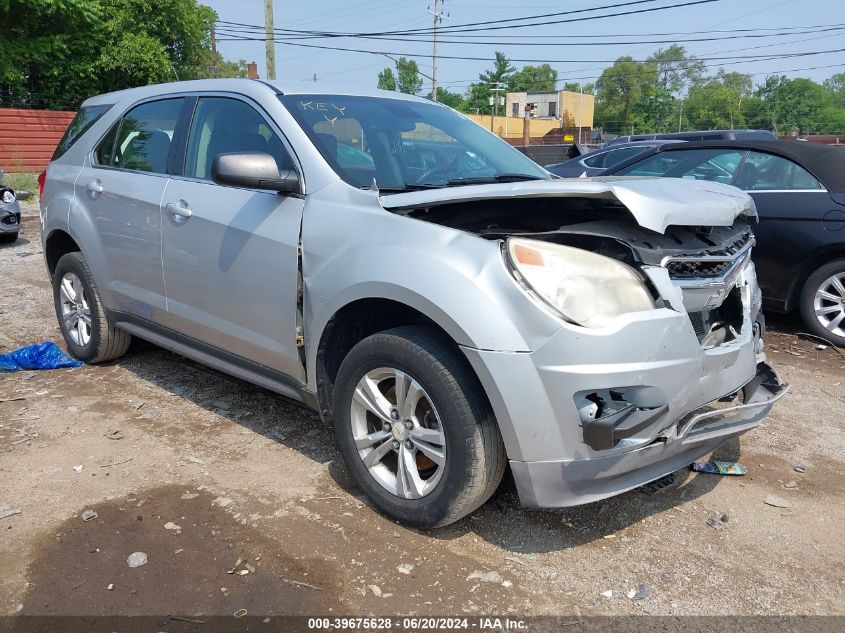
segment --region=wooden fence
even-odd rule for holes
[[[75,115],[75,112],[21,109],[0,108],[0,169],[10,173],[15,172],[39,172],[44,170],[65,130]]]

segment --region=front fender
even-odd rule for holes
[[[486,240],[468,233],[390,213],[381,208],[376,197],[361,191],[353,208],[330,200],[318,201],[316,193],[306,206],[303,223],[303,265],[306,348],[309,388],[316,389],[315,373],[317,348],[326,324],[340,309],[356,300],[374,298],[388,299],[404,304],[426,315],[448,333],[457,344],[476,349],[516,352],[532,351],[560,330],[561,322],[529,300],[507,270],[498,241]]]

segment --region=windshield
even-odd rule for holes
[[[333,95],[284,95],[279,97],[323,156],[343,180],[356,187],[370,187],[374,180],[381,191],[404,191],[423,188],[550,178],[546,172],[520,152],[472,121],[445,106],[389,98]]]

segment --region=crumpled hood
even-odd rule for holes
[[[489,199],[551,197],[593,197],[617,200],[628,209],[642,227],[661,233],[670,225],[697,226],[729,226],[741,215],[756,217],[756,209],[751,196],[734,187],[714,182],[668,178],[605,177],[542,181],[529,181],[448,187],[380,196],[383,208],[394,211],[404,209]]]

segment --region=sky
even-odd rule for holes
[[[642,40],[677,40],[698,57],[731,57],[845,49],[845,30],[821,32],[819,26],[845,25],[845,3],[841,0],[717,0],[709,3],[660,11],[566,24],[546,24],[529,28],[509,28],[472,34],[481,45],[441,42],[439,55],[458,57],[479,57],[489,61],[440,58],[437,72],[438,86],[461,94],[482,71],[491,67],[495,49],[502,51],[512,59],[530,59],[538,62],[513,62],[514,67],[547,62],[557,69],[559,81],[594,81],[609,61],[626,54],[640,60],[671,44],[646,43]],[[431,28],[433,0],[312,0],[308,1],[274,0],[275,28],[345,32],[363,32]],[[276,43],[276,79],[295,82],[312,80],[375,87],[379,70],[394,64],[381,54],[313,49]],[[586,0],[554,3],[550,0],[524,0],[526,4],[509,0],[444,0],[445,26],[506,19],[619,4],[625,0]],[[723,63],[725,70],[752,73],[756,83],[771,73],[822,80],[837,72],[845,72],[845,50],[794,58],[747,60],[708,60],[713,75]],[[421,73],[430,76],[432,71],[430,34],[421,43],[345,38],[300,40],[305,43],[385,52],[393,55],[416,54]],[[220,20],[253,25],[264,25],[264,0],[200,0],[216,9]],[[260,77],[266,78],[264,41],[219,41],[218,49],[226,59],[257,61]],[[757,38],[742,37],[742,32],[695,35],[702,31],[748,29],[780,29],[812,26],[816,32]],[[659,0],[655,2],[595,12],[611,13],[694,1],[690,0]],[[695,37],[730,38],[708,42],[682,42]],[[536,20],[540,22],[592,15],[588,13]],[[545,45],[551,37],[574,45]],[[577,39],[559,38],[573,34],[591,36]],[[424,79],[424,93],[431,89],[430,79]],[[603,41],[615,42],[604,45],[583,45]],[[443,34],[441,40],[461,39]],[[837,67],[786,71],[833,65]],[[644,35],[667,33],[671,36]]]

